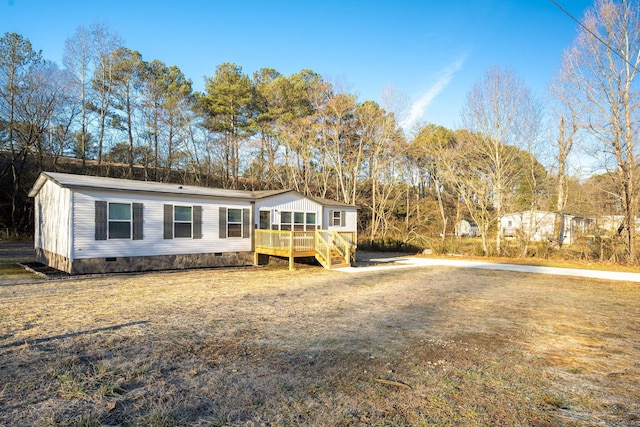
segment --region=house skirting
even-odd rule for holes
[[[253,252],[237,252],[171,255],[91,258],[76,259],[72,261],[65,257],[36,247],[36,261],[62,271],[73,274],[119,273],[124,272],[136,272],[158,270],[168,270],[211,267],[233,267],[249,265],[253,265]]]
[[[36,261],[40,263],[61,271],[65,272],[70,273],[72,268],[72,264],[68,258],[56,253],[55,253],[36,247],[35,250],[35,255]]]

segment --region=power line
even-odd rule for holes
[[[626,59],[623,55],[612,47],[598,35],[590,29],[584,25],[581,21],[576,18],[569,12],[561,6],[558,2],[554,0],[549,0],[557,7],[574,21],[581,27],[595,38],[617,56],[631,67],[637,72],[640,73],[637,67]]]

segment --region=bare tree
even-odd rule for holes
[[[18,114],[18,104],[24,101],[24,93],[30,89],[27,83],[31,70],[42,63],[41,53],[34,51],[29,40],[16,33],[5,33],[0,40],[0,147],[9,149],[9,157],[8,161],[12,185],[8,195],[11,202],[10,226],[17,233],[21,215],[19,211],[19,196],[21,191],[26,194],[22,186],[21,180],[27,156],[30,150],[29,142],[20,137],[19,129],[25,126]],[[1,170],[1,174],[5,175],[5,170]]]
[[[98,124],[97,151],[98,165],[102,165],[104,148],[108,126],[108,120],[112,113],[111,111],[113,102],[113,89],[115,76],[114,67],[117,56],[115,52],[123,46],[122,40],[118,34],[112,31],[104,24],[95,23],[90,26],[91,38],[94,44],[93,57],[94,70],[91,81],[93,100],[87,105],[98,117]]]
[[[50,130],[66,123],[71,119],[67,116],[70,112],[72,119],[74,115],[73,108],[69,111],[68,106],[74,102],[68,93],[68,74],[60,70],[54,62],[44,61],[31,69],[29,74],[24,79],[24,92],[18,101],[16,111],[20,121],[17,131],[19,139],[35,157],[38,173],[44,169],[46,156],[53,154],[49,149],[48,145]]]
[[[555,158],[557,167],[556,202],[555,207],[556,215],[554,227],[554,234],[557,239],[557,246],[562,247],[564,239],[564,222],[563,218],[565,209],[567,204],[567,196],[568,176],[567,172],[568,162],[568,158],[571,153],[579,126],[574,112],[570,117],[560,114],[558,121],[558,132],[555,144],[557,151]]]
[[[389,213],[389,203],[402,176],[399,172],[405,147],[405,139],[397,124],[394,114],[386,111],[373,102],[368,101],[359,105],[357,109],[361,143],[364,148],[364,155],[365,159],[363,169],[366,169],[366,175],[360,179],[368,178],[371,186],[371,192],[366,202],[369,206],[371,211],[369,234],[369,242],[373,243],[381,230],[383,237],[387,229],[383,225],[388,222],[386,217]]]
[[[508,146],[520,147],[528,145],[534,137],[539,124],[540,111],[538,104],[528,88],[516,76],[512,71],[495,67],[486,71],[483,80],[477,83],[468,94],[462,113],[462,120],[467,129],[480,135],[475,144],[467,147],[470,151],[469,156],[477,162],[485,163],[476,165],[478,169],[484,171],[492,206],[486,206],[493,214],[490,222],[497,225],[504,212],[512,192],[510,179],[517,164],[514,160],[519,151],[507,149]],[[496,251],[499,256],[501,252],[502,233],[498,226],[496,234]]]
[[[98,128],[97,153],[99,165],[102,161],[103,145],[106,126],[106,120],[110,106],[112,86],[110,82],[112,75],[109,61],[113,58],[113,53],[121,44],[119,37],[115,34],[104,24],[95,23],[87,27],[83,26],[78,26],[74,34],[66,39],[63,63],[67,72],[71,77],[69,84],[79,106],[78,122],[74,127],[76,131],[76,143],[75,152],[82,160],[82,169],[84,170],[89,151],[92,151],[91,141],[95,139],[95,135],[92,131],[90,120],[96,113],[98,117]]]
[[[493,143],[484,141],[484,137],[480,134],[464,130],[456,130],[454,143],[440,144],[432,148],[434,152],[439,174],[451,189],[458,201],[464,204],[469,216],[479,227],[483,253],[489,254],[488,238],[490,226],[496,222],[492,210],[494,203],[494,191],[492,185],[493,163],[480,147],[487,146]],[[499,145],[495,148],[501,151],[505,148]],[[497,155],[503,158],[503,153]]]
[[[140,76],[142,68],[142,57],[140,53],[126,48],[121,48],[115,51],[113,89],[114,105],[119,112],[113,116],[114,122],[118,128],[126,132],[127,138],[129,144],[128,153],[128,171],[129,177],[133,176],[134,159],[135,143],[136,139],[134,136],[135,120],[136,114],[139,109],[139,88],[141,80]]]
[[[93,41],[90,30],[83,26],[79,26],[73,36],[69,37],[65,40],[65,53],[63,59],[63,63],[70,76],[72,76],[71,83],[74,90],[80,101],[80,130],[77,138],[79,143],[77,149],[80,153],[82,161],[82,170],[85,170],[89,139],[87,127],[87,105],[89,97],[91,68],[92,66],[92,60],[96,57],[93,53]]]
[[[330,95],[327,101],[318,111],[321,128],[320,138],[321,144],[321,149],[326,156],[327,162],[322,166],[331,171],[333,180],[335,184],[335,191],[345,203],[355,203],[357,177],[363,158],[363,150],[362,141],[356,133],[357,129],[356,108],[357,104],[355,95],[345,93],[339,93]]]
[[[454,132],[441,126],[431,124],[427,124],[420,129],[413,140],[408,154],[419,171],[419,175],[425,187],[433,188],[435,193],[442,226],[440,234],[443,247],[447,231],[449,219],[445,209],[444,199],[446,186],[444,173],[442,172],[443,162],[447,157],[449,152],[453,149],[456,143]]]
[[[582,30],[577,36],[571,48],[566,51],[562,67],[562,76],[566,83],[565,92],[566,99],[577,109],[581,127],[586,130],[595,144],[591,151],[596,154],[601,167],[606,168],[615,182],[624,212],[624,222],[618,231],[625,237],[627,257],[630,262],[636,262],[635,223],[638,194],[635,172],[638,143],[640,112],[640,95],[637,77],[640,65],[640,2],[633,0],[619,2],[611,0],[596,0],[594,6],[585,13]]]

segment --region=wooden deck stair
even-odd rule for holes
[[[348,242],[338,233],[321,230],[316,232],[315,241],[315,257],[321,264],[325,268],[330,270],[336,268],[349,267],[351,258],[352,244]]]
[[[350,263],[345,262],[345,257],[341,254],[337,248],[333,247],[330,250],[330,268],[327,269],[350,267]]]

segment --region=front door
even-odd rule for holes
[[[259,213],[259,229],[266,230],[270,229],[270,211],[266,211],[262,210]]]

